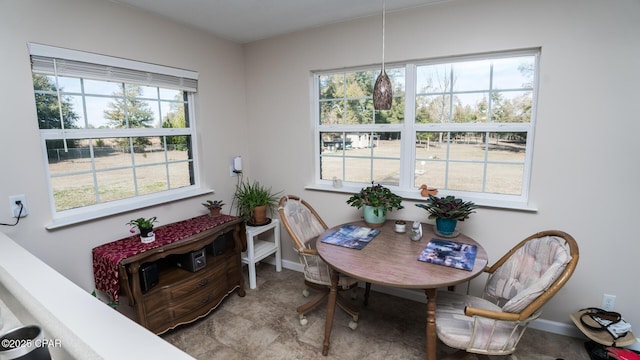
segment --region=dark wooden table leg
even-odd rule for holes
[[[331,282],[331,287],[330,292],[328,297],[327,312],[325,327],[325,334],[324,338],[322,354],[327,357],[328,354],[328,350],[330,342],[330,337],[332,328],[332,324],[336,305],[337,295],[337,290],[339,275],[338,271],[332,271]]]
[[[427,299],[427,313],[426,336],[426,346],[427,360],[437,360],[437,345],[436,322],[435,314],[436,310],[436,289],[426,289],[425,292]]]

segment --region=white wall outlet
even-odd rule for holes
[[[17,195],[9,196],[10,208],[11,213],[14,218],[22,217],[26,217],[28,214],[27,208],[26,197],[23,193],[22,195]],[[22,205],[22,211],[20,211],[21,206],[15,202],[19,201]]]
[[[601,308],[604,310],[609,311],[613,311],[614,309],[616,297],[615,295],[605,294],[603,294]]]

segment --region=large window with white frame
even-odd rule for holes
[[[49,188],[54,218],[71,217],[96,211],[107,215],[109,210],[129,210],[158,201],[173,199],[197,188],[197,163],[194,149],[195,131],[193,114],[194,96],[197,86],[197,73],[122,59],[35,44],[30,44],[33,82],[38,124],[49,177]]]
[[[526,204],[531,170],[539,55],[539,49],[526,50],[389,64],[386,69],[393,86],[393,104],[391,110],[379,111],[373,109],[372,90],[379,68],[358,68],[314,73],[316,152],[316,184],[327,185],[339,178],[347,189],[361,187],[372,182],[386,185],[408,198],[419,197],[417,190],[423,183],[442,192],[474,199],[480,204]]]

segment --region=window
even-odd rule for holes
[[[99,211],[102,216],[176,198],[198,188],[193,114],[194,96],[197,85],[197,73],[115,58],[34,44],[30,44],[33,80],[38,124],[47,167],[54,220]]]
[[[372,91],[379,68],[366,68],[319,72],[314,74],[316,106],[315,117],[317,172],[316,182],[320,187],[330,185],[333,179],[340,179],[349,191],[373,182],[389,186],[407,198],[419,198],[417,190],[422,184],[437,188],[443,194],[452,194],[476,200],[479,204],[524,207],[527,202],[535,117],[535,100],[539,50],[522,51],[422,61],[387,65],[387,72],[394,88],[392,109],[385,111],[373,110]]]

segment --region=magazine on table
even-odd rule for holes
[[[363,249],[374,237],[380,233],[380,230],[349,224],[342,226],[331,234],[321,239],[322,243],[327,243],[355,249]]]
[[[430,263],[471,271],[474,265],[477,253],[477,245],[469,244],[453,241],[433,238],[426,246],[419,255],[418,260]]]

